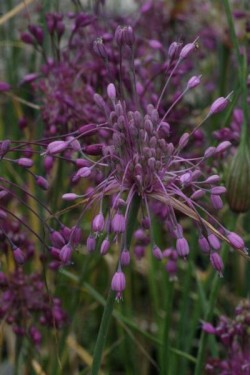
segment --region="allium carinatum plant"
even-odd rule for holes
[[[248,295],[249,277],[247,254],[249,218],[249,141],[247,41],[248,32],[247,11],[238,9],[240,3],[224,1],[225,12],[216,28],[210,20],[221,15],[221,4],[206,6],[203,1],[179,2],[137,2],[134,12],[114,12],[105,1],[96,1],[92,10],[76,0],[55,10],[54,2],[35,9],[37,17],[30,11],[14,37],[21,38],[24,55],[13,52],[13,61],[20,61],[14,73],[9,51],[7,55],[6,75],[0,72],[0,104],[3,109],[0,131],[0,236],[1,241],[0,294],[0,315],[4,350],[2,354],[8,366],[14,357],[10,343],[15,333],[15,373],[86,374],[115,373],[138,374],[191,374],[200,375],[204,372],[230,374],[248,373],[247,302],[237,309],[235,322],[222,317],[217,327],[209,323],[236,301]],[[206,333],[217,335],[228,348],[231,357],[220,359],[218,342]],[[14,12],[7,13],[7,20],[23,8],[18,7]],[[11,29],[2,39],[7,39],[16,31]],[[206,353],[215,358],[207,361]],[[99,306],[104,307],[102,319]],[[0,25],[6,21],[0,17]]]

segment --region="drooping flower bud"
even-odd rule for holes
[[[224,110],[227,106],[229,102],[230,98],[232,94],[231,92],[227,97],[220,97],[215,100],[212,104],[209,113],[209,115],[212,115],[220,112]]]
[[[224,267],[223,262],[221,257],[218,253],[214,252],[210,255],[210,261],[214,269],[216,269],[218,272],[220,277],[224,276],[223,275],[222,272]]]
[[[116,292],[116,299],[119,300],[122,298],[122,293],[125,289],[126,285],[126,281],[124,273],[120,270],[118,270],[114,275],[112,279],[111,285],[111,289]]]
[[[72,254],[72,247],[68,244],[67,244],[63,246],[60,252],[60,258],[62,262],[66,264],[70,261]]]
[[[42,188],[44,190],[48,190],[49,186],[48,182],[44,177],[40,176],[36,176],[35,179],[36,177],[36,182],[38,186]]]
[[[111,226],[112,224],[112,230],[116,233],[123,233],[125,230],[125,219],[123,215],[121,213],[117,212],[114,216],[112,220]]]
[[[242,238],[237,234],[233,232],[229,232],[227,235],[227,237],[230,243],[234,248],[239,249],[243,249],[245,248],[245,244]]]
[[[153,248],[153,255],[156,259],[161,260],[163,259],[163,255],[162,252],[159,247],[155,245]]]
[[[183,236],[182,238],[178,238],[176,242],[176,249],[178,253],[178,255],[185,258],[189,253],[189,246],[187,241]]]
[[[15,161],[18,165],[23,167],[25,168],[29,168],[33,166],[33,161],[31,159],[27,158],[18,158],[20,159],[16,159]]]
[[[124,250],[123,250],[120,257],[120,261],[122,266],[128,266],[130,262],[130,254],[128,250],[126,249]]]
[[[104,239],[101,245],[100,251],[101,255],[103,255],[107,254],[108,251],[110,247],[110,242],[108,238],[107,238],[105,239]]]
[[[94,232],[102,232],[104,228],[105,222],[105,220],[103,215],[101,212],[95,216],[92,223],[92,228]]]

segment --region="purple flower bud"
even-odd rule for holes
[[[22,33],[21,34],[21,39],[24,43],[33,45],[35,42],[34,38],[29,33],[25,32],[24,32]]]
[[[194,88],[200,84],[201,79],[201,75],[199,76],[194,76],[190,78],[187,84],[187,88],[189,89]]]
[[[206,158],[209,158],[215,154],[216,150],[216,148],[211,146],[212,147],[208,147],[204,154],[205,159]]]
[[[32,326],[30,329],[30,336],[32,340],[36,346],[40,345],[42,337],[41,333],[36,327]]]
[[[180,138],[179,142],[179,146],[180,148],[184,148],[187,144],[189,139],[189,133],[184,133]]]
[[[76,174],[76,177],[83,177],[81,178],[88,177],[91,173],[91,169],[87,167],[83,167],[79,169]]]
[[[226,193],[226,188],[223,186],[215,186],[217,187],[213,187],[211,190],[211,194],[221,195],[222,194]]]
[[[199,199],[205,195],[205,192],[202,190],[200,189],[196,191],[191,195],[190,199],[195,200]]]
[[[67,194],[63,194],[62,199],[63,199],[67,201],[71,201],[76,199],[80,197],[82,197],[78,195],[73,193],[65,193]]]
[[[163,259],[163,255],[162,252],[158,246],[154,245],[153,250],[153,255],[157,260],[161,260]]]
[[[102,232],[104,228],[105,222],[105,220],[103,215],[100,211],[99,215],[98,213],[93,220],[92,224],[92,228],[94,232]]]
[[[2,220],[7,218],[7,213],[1,209],[0,210],[0,219]]]
[[[57,231],[52,230],[51,235],[50,233],[50,238],[53,245],[54,246],[57,248],[62,248],[65,244],[65,240],[61,233]]]
[[[72,136],[70,137],[68,137],[67,140],[68,145],[72,147],[71,148],[75,151],[81,151],[81,145],[79,141],[75,138]]]
[[[203,182],[211,184],[218,183],[220,180],[220,176],[216,175],[213,175],[209,177]]]
[[[110,242],[108,238],[107,238],[105,239],[104,239],[101,245],[100,251],[101,255],[103,255],[107,254],[108,251],[110,247]]]
[[[145,247],[140,245],[136,245],[134,248],[134,253],[136,258],[139,260],[144,257],[145,253]]]
[[[229,99],[232,93],[230,93],[226,98],[224,97],[220,97],[214,101],[210,108],[209,115],[212,115],[220,112],[224,110],[228,104],[229,103]]]
[[[30,32],[35,38],[36,39],[38,44],[42,45],[43,41],[43,31],[41,27],[37,25],[30,24],[28,27],[28,28]]]
[[[31,73],[26,75],[22,78],[22,79],[20,83],[21,85],[24,84],[28,83],[28,84],[36,80],[39,76],[37,73]]]
[[[215,328],[211,323],[207,322],[202,322],[202,330],[207,333],[212,334],[216,334],[216,330]]]
[[[148,43],[151,48],[158,50],[158,49],[162,49],[163,47],[161,43],[157,40],[149,40]]]
[[[128,250],[123,250],[120,257],[120,261],[122,266],[128,266],[130,263],[130,254]]]
[[[231,142],[227,141],[224,141],[220,143],[216,148],[216,153],[220,153],[223,152],[228,149],[232,145]]]
[[[208,235],[208,239],[209,243],[213,249],[218,250],[220,249],[221,245],[221,244],[218,238],[212,233]]]
[[[75,227],[71,227],[73,228],[71,229],[69,238],[71,243],[75,246],[79,244],[81,242],[82,234],[81,228],[77,226],[73,226]]]
[[[165,268],[169,275],[170,280],[174,280],[176,277],[176,275],[178,270],[177,266],[177,262],[174,260],[169,259],[167,263],[166,264]]]
[[[227,238],[232,246],[237,249],[243,249],[245,248],[245,244],[242,238],[237,234],[233,232],[230,232],[227,234]]]
[[[53,141],[55,142],[51,142],[47,147],[47,149],[46,153],[50,155],[54,155],[63,151],[67,148],[68,144],[66,142],[62,141]]]
[[[218,253],[214,252],[210,255],[210,261],[213,267],[213,268],[217,270],[221,278],[223,276],[222,273],[224,267],[223,262],[221,257]]]
[[[3,92],[10,91],[11,87],[8,83],[1,81],[0,82],[0,92]]]
[[[191,53],[196,47],[196,44],[197,38],[194,42],[186,44],[181,50],[180,53],[179,58],[182,60],[188,57]]]
[[[202,252],[206,253],[210,253],[210,246],[208,241],[202,234],[199,238],[198,242],[201,250],[202,250]]]
[[[96,245],[96,241],[95,237],[91,234],[90,234],[87,239],[87,249],[90,254],[92,252],[95,251]]]
[[[112,279],[111,286],[112,290],[116,292],[116,299],[119,300],[122,298],[122,293],[125,289],[126,285],[126,281],[124,273],[120,270],[118,270],[114,275]]]
[[[16,159],[15,162],[20,166],[27,168],[29,168],[33,166],[33,161],[31,159],[27,158],[18,158],[20,159]]]
[[[113,101],[116,99],[116,91],[115,87],[113,83],[110,83],[107,88],[107,93],[109,98]]]
[[[4,155],[9,151],[11,142],[9,141],[11,140],[5,140],[1,142],[0,143],[0,159],[4,157],[2,156],[6,156]]]
[[[54,163],[54,159],[50,156],[46,156],[44,160],[44,166],[47,173],[49,173],[49,172],[52,168]]]
[[[108,58],[107,50],[106,49],[104,43],[103,45],[103,41],[102,38],[98,38],[94,41],[93,48],[95,53],[99,56],[105,60]]]
[[[174,60],[172,59],[176,58],[180,48],[180,43],[174,42],[172,42],[169,47],[168,52],[168,56],[170,60]]]
[[[72,254],[72,247],[68,244],[67,244],[63,246],[60,252],[60,258],[62,262],[66,264],[70,261]]]
[[[36,182],[38,186],[42,188],[44,190],[48,190],[49,186],[48,182],[44,177],[40,176],[36,176],[35,179],[36,177]]]
[[[112,225],[112,230],[116,233],[123,233],[125,230],[125,219],[123,215],[121,213],[117,212],[114,216],[112,220],[111,227]]]
[[[187,241],[183,236],[182,238],[178,238],[176,242],[176,249],[178,253],[178,255],[185,258],[189,253],[189,246]]]
[[[213,206],[216,210],[220,210],[223,206],[223,202],[220,196],[215,194],[211,194],[211,202]]]
[[[23,252],[20,248],[16,247],[15,247],[13,251],[14,258],[17,263],[19,264],[23,264],[25,260],[25,257]]]
[[[80,159],[76,159],[75,162],[75,164],[78,168],[83,167],[90,167],[91,165],[90,161],[89,160],[78,158]]]
[[[103,145],[101,144],[92,144],[94,145],[89,145],[85,146],[83,150],[85,154],[90,155],[96,156],[101,155],[102,155]]]
[[[192,174],[189,172],[187,172],[180,176],[180,181],[183,186],[187,186],[192,180]]]

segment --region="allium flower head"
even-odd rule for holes
[[[174,101],[164,113],[161,103],[168,91],[172,77],[182,63],[187,60],[194,51],[197,41],[190,43],[176,51],[175,61],[164,86],[154,103],[149,102],[144,110],[140,103],[140,97],[137,90],[136,73],[133,54],[136,43],[131,35],[131,40],[124,34],[132,31],[127,28],[119,28],[114,36],[120,50],[121,66],[124,57],[122,53],[125,48],[132,52],[127,54],[131,64],[131,95],[127,96],[124,91],[123,80],[118,84],[112,82],[107,87],[107,95],[102,96],[96,93],[94,99],[96,105],[103,114],[103,122],[96,125],[101,144],[96,144],[98,151],[95,155],[101,154],[100,159],[91,161],[90,166],[80,167],[75,176],[86,178],[96,170],[103,170],[101,182],[86,196],[89,206],[94,200],[102,202],[103,196],[110,196],[112,202],[109,212],[110,225],[106,228],[107,234],[113,233],[117,238],[124,235],[126,248],[126,234],[128,214],[132,202],[135,197],[139,197],[142,216],[147,216],[150,228],[153,204],[160,202],[165,208],[165,225],[168,229],[172,244],[179,257],[186,258],[190,251],[187,238],[178,219],[177,213],[184,214],[193,220],[197,229],[201,250],[205,253],[210,254],[211,265],[221,274],[223,269],[222,259],[218,253],[221,246],[219,241],[224,240],[244,254],[244,241],[232,241],[227,231],[214,217],[214,211],[221,209],[223,202],[221,197],[226,190],[223,186],[219,185],[219,177],[215,175],[206,175],[206,164],[209,158],[225,152],[230,146],[230,142],[223,142],[217,146],[209,147],[197,157],[193,157],[189,150],[194,138],[194,133],[208,117],[224,109],[229,101],[229,96],[215,100],[204,121],[187,131],[176,133],[171,125],[171,116],[178,104],[189,90],[193,90],[200,82],[200,76],[193,76],[184,87],[182,92],[178,92]],[[104,230],[104,219],[102,214],[93,219],[93,231],[98,232]],[[87,246],[90,252],[94,250],[94,236],[90,235]],[[159,259],[164,258],[156,245],[153,249],[153,254]],[[102,253],[106,253],[106,246],[102,245]],[[47,149],[53,151],[53,147],[49,145]],[[155,244],[155,239],[151,238],[151,242]],[[60,145],[58,140],[53,144]],[[123,76],[122,68],[119,75]],[[121,276],[119,272],[115,279]],[[140,219],[140,215],[133,220]],[[119,284],[112,282],[112,286]],[[171,137],[174,132],[176,137]],[[88,162],[92,159],[87,158]]]

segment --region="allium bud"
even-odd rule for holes
[[[232,160],[229,170],[226,182],[227,192],[227,198],[230,208],[234,211],[239,213],[248,211],[250,208],[250,150],[248,145],[244,145],[239,148],[237,153]]]
[[[67,201],[71,201],[76,199],[80,197],[79,195],[72,193],[65,193],[67,194],[63,194],[62,199],[66,200]]]
[[[16,247],[13,249],[13,253],[15,261],[19,264],[23,264],[25,260],[25,257],[23,252],[20,248]]]
[[[212,147],[208,147],[205,152],[204,155],[205,158],[209,158],[215,154],[216,150],[216,148],[211,146]]]
[[[40,176],[36,176],[35,179],[36,177],[36,182],[38,186],[42,188],[44,190],[48,190],[49,186],[48,182],[44,177]]]
[[[120,257],[120,261],[122,266],[128,266],[130,262],[130,254],[128,250],[123,250]]]
[[[91,234],[90,234],[87,239],[87,244],[86,244],[88,252],[90,253],[94,251],[95,251],[96,245],[96,241],[95,237]]]
[[[95,156],[102,155],[103,145],[101,144],[92,144],[94,145],[89,145],[85,146],[83,150],[87,155],[91,155]]]
[[[47,149],[46,153],[50,155],[54,155],[63,151],[67,148],[68,144],[66,142],[62,141],[53,141],[55,142],[51,142],[47,147]]]
[[[116,299],[119,300],[121,299],[122,295],[122,293],[125,289],[126,285],[126,281],[124,273],[120,270],[118,270],[114,275],[112,279],[111,285],[111,289],[116,292]]]
[[[110,242],[108,238],[107,238],[105,239],[104,239],[101,245],[100,251],[101,255],[103,255],[107,254],[108,251],[110,247]]]
[[[180,53],[179,58],[182,60],[188,57],[191,53],[196,47],[197,38],[193,43],[189,43],[184,46],[181,50]]]
[[[209,115],[212,115],[220,112],[224,110],[228,104],[230,98],[232,94],[231,92],[226,98],[224,97],[220,97],[214,101],[210,108]]]
[[[221,244],[218,238],[212,233],[208,235],[208,239],[209,243],[213,249],[218,250],[220,249],[221,245]]]
[[[113,101],[116,99],[116,91],[115,87],[113,83],[110,83],[107,88],[107,93],[109,98]]]
[[[161,43],[159,41],[155,40],[149,40],[148,43],[151,48],[158,50],[158,49],[162,49],[163,47]]]
[[[163,259],[163,256],[162,252],[158,246],[154,245],[153,250],[153,255],[156,259],[161,260]]]
[[[61,233],[59,231],[55,231],[53,229],[50,235],[50,238],[53,245],[54,246],[57,248],[62,248],[65,244],[65,240]]]
[[[189,133],[184,133],[181,137],[179,141],[179,147],[183,148],[187,145],[189,138]]]
[[[214,269],[216,269],[221,277],[223,276],[222,273],[224,267],[223,262],[221,257],[218,253],[214,252],[210,255],[210,261]]]
[[[70,261],[72,254],[72,247],[68,244],[67,244],[63,246],[60,252],[60,258],[62,262],[66,264]]]
[[[230,232],[227,234],[227,238],[232,246],[237,249],[243,249],[245,248],[245,244],[242,238],[237,234],[233,232]]]
[[[211,194],[211,202],[213,206],[216,210],[220,210],[223,206],[223,202],[220,196],[215,194]]]
[[[209,176],[204,182],[210,184],[218,183],[220,180],[220,176],[216,175],[211,175],[213,176]]]
[[[35,41],[32,35],[31,36],[28,32],[25,32],[21,33],[21,39],[24,43],[33,45],[35,42]]]
[[[91,173],[91,169],[87,167],[83,167],[79,169],[76,174],[76,177],[83,177],[81,178],[88,177]]]
[[[220,195],[226,193],[226,188],[223,186],[215,186],[217,187],[213,187],[211,190],[211,194]]]
[[[174,42],[172,42],[169,47],[168,52],[168,56],[170,60],[172,60],[177,57],[178,53],[180,49],[180,43]]]
[[[93,220],[92,224],[92,228],[94,232],[102,232],[104,228],[105,222],[105,220],[103,215],[100,211],[99,215],[98,213]]]
[[[0,92],[5,92],[10,90],[11,88],[11,87],[8,83],[1,81],[0,82]]]
[[[123,215],[121,213],[117,212],[114,216],[112,220],[111,227],[112,225],[112,230],[116,233],[123,233],[125,230],[125,219]]]
[[[201,79],[201,75],[199,76],[194,76],[190,78],[187,84],[187,88],[189,89],[194,88],[200,84]]]
[[[18,158],[20,159],[16,159],[15,162],[20,166],[27,168],[29,168],[33,166],[33,161],[31,159],[27,158]]]
[[[166,264],[165,268],[169,275],[170,280],[174,280],[176,277],[177,272],[178,270],[177,266],[177,262],[174,260],[169,259]]]
[[[216,329],[211,323],[207,322],[202,322],[202,330],[207,333],[212,334],[216,334]]]
[[[202,234],[199,238],[198,242],[200,247],[202,251],[202,252],[207,253],[211,252],[210,251],[210,246],[208,241]]]
[[[224,141],[220,143],[216,148],[216,153],[220,153],[223,152],[228,149],[232,145],[231,142],[227,141]]]
[[[94,41],[93,48],[94,50],[97,55],[104,59],[107,59],[108,57],[107,51],[104,44],[103,45],[103,41],[102,38],[98,38]]]
[[[32,340],[36,346],[40,345],[42,337],[41,333],[36,327],[32,326],[29,331],[30,336]]]
[[[9,151],[11,142],[9,141],[11,140],[5,140],[1,142],[0,143],[0,159]]]
[[[196,191],[191,195],[190,199],[196,200],[199,199],[205,195],[205,192],[202,190],[200,189]]]
[[[178,238],[176,242],[176,249],[178,253],[178,255],[185,258],[189,253],[189,246],[187,241],[183,236],[182,238]]]

